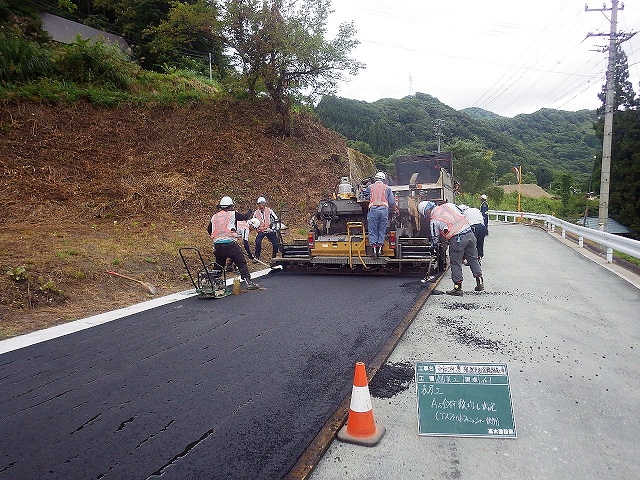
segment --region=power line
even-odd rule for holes
[[[571,103],[592,91],[594,107],[600,103],[597,97],[606,67],[602,63],[602,57],[589,52],[590,46],[585,41],[585,33],[603,22],[597,17],[584,15],[583,6],[572,0],[551,1],[547,0],[521,5],[517,9],[511,4],[492,10],[485,21],[486,6],[470,0],[460,0],[454,14],[447,4],[404,0],[396,4],[373,0],[334,0],[334,4],[343,3],[346,9],[353,10],[357,29],[359,23],[365,27],[361,48],[371,52],[371,45],[397,50],[397,52],[383,52],[379,47],[375,50],[379,57],[391,56],[388,72],[399,69],[391,66],[396,58],[418,65],[429,65],[428,70],[412,69],[413,90],[424,91],[442,99],[441,90],[452,96],[451,84],[439,81],[452,75],[469,76],[469,83],[478,85],[483,80],[490,78],[491,85],[478,93],[472,104],[500,114],[504,111],[512,111],[519,105],[525,105],[528,112],[534,107],[559,108]],[[630,25],[640,24],[640,8],[636,5],[629,5],[623,19]],[[522,48],[511,54],[509,46],[522,37],[527,38]],[[633,41],[628,44],[630,60],[637,58],[638,42]],[[640,77],[639,66],[634,62],[629,70],[636,79]],[[463,50],[456,47],[465,38],[467,42]],[[535,20],[542,12],[547,18],[542,22]],[[484,55],[477,47],[486,44]],[[374,93],[377,85],[372,85],[368,93]],[[463,73],[453,73],[460,66]],[[370,67],[376,67],[376,61],[370,63]],[[379,82],[384,83],[384,73]],[[448,30],[439,26],[448,25]],[[423,90],[421,84],[429,87]]]
[[[514,88],[518,91],[519,85],[524,84],[525,80],[532,77],[533,66],[540,63],[542,59],[549,57],[551,52],[555,53],[555,46],[553,40],[562,30],[568,23],[568,17],[564,16],[560,21],[557,28],[548,36],[544,33],[551,28],[552,24],[545,25],[542,30],[522,53],[516,62],[523,58],[527,59],[522,68],[516,68],[514,61],[513,68],[513,73],[503,81],[502,80],[508,73],[508,71],[504,73],[500,80],[493,85],[483,96],[492,90],[495,91],[483,101],[480,101],[482,97],[473,104],[481,107],[491,105],[495,109],[508,99],[512,94],[506,95],[508,91]],[[555,15],[558,16],[567,4],[567,1]],[[556,65],[562,62],[561,59]]]

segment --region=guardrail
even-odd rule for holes
[[[505,222],[516,223],[520,220],[526,219],[543,222],[548,231],[554,232],[556,228],[561,229],[561,236],[566,239],[566,233],[569,232],[577,236],[579,247],[584,248],[584,239],[593,242],[606,248],[606,259],[608,263],[613,263],[613,251],[615,250],[631,256],[640,259],[640,241],[631,239],[570,223],[550,215],[525,212],[516,212],[508,211],[490,210],[488,213],[491,219],[494,216],[497,221],[503,218]]]

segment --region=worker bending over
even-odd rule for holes
[[[483,216],[480,210],[463,204],[457,206],[468,221],[476,238],[476,243],[478,255],[478,260],[480,264],[484,255],[484,239],[486,234],[486,230]]]
[[[483,291],[484,287],[481,267],[479,263],[475,236],[468,221],[455,204],[447,203],[437,206],[433,202],[424,201],[419,203],[418,208],[419,213],[426,218],[429,215],[432,239],[432,246],[437,246],[441,238],[448,242],[451,268],[451,277],[454,285],[452,290],[445,293],[458,296],[463,296],[462,284],[463,280],[462,261],[464,256],[467,260],[477,283],[474,291]]]

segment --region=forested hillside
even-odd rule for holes
[[[518,115],[513,118],[505,118],[501,117],[486,121],[495,129],[516,139],[543,159],[553,162],[555,160],[559,161],[562,169],[574,174],[590,174],[593,167],[593,155],[601,150],[601,142],[597,137],[593,126],[597,119],[595,111],[587,110],[572,112],[547,109],[542,109],[532,114]]]
[[[501,117],[479,109],[457,111],[429,95],[420,93],[400,99],[384,99],[370,103],[331,96],[323,98],[315,110],[327,126],[343,134],[358,147],[366,150],[368,145],[378,161],[384,163],[401,151],[436,151],[437,140],[434,134],[434,120],[443,120],[443,150],[453,139],[477,139],[489,149],[494,151],[497,177],[509,172],[514,165],[523,165],[523,172],[530,171],[536,175],[541,185],[548,187],[555,172],[567,172],[577,179],[585,180],[593,169],[593,158],[601,147],[593,127],[596,117],[595,111],[570,112],[551,110],[542,110],[530,115],[519,115],[514,118]]]

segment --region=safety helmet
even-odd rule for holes
[[[257,199],[257,204],[262,204],[262,203],[266,204],[266,200],[265,197],[262,196]]]
[[[260,220],[256,218],[252,218],[248,220],[248,222],[249,226],[255,229],[257,229],[260,225]]]
[[[482,196],[481,194],[481,199],[486,200],[487,198],[487,197],[484,193]]]
[[[385,180],[386,178],[386,177],[385,173],[380,171],[381,172],[377,172],[374,177],[377,180]]]
[[[427,212],[429,211],[436,206],[434,202],[428,201],[423,201],[419,203],[418,208],[419,213],[425,216],[426,216]]]
[[[230,207],[234,205],[233,200],[228,196],[223,196],[220,201],[219,206],[222,208],[226,208]]]
[[[458,204],[458,207],[463,214],[469,207],[468,206],[464,204],[460,204],[459,206]]]

